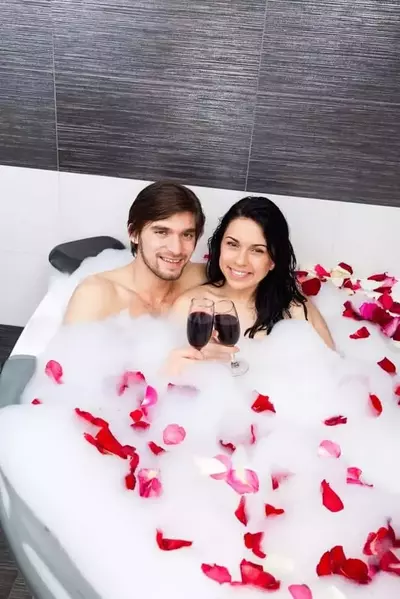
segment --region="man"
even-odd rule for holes
[[[68,305],[64,319],[65,323],[100,320],[127,309],[134,316],[144,313],[160,314],[168,310],[178,296],[190,288],[205,282],[205,266],[189,262],[198,241],[203,232],[205,219],[199,199],[192,191],[181,185],[170,182],[157,182],[148,186],[139,193],[129,211],[128,230],[134,260],[126,266],[90,276],[77,287]]]

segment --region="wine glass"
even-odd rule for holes
[[[234,346],[238,341],[240,337],[240,325],[236,309],[234,303],[229,300],[220,300],[215,304],[214,323],[214,327],[218,334],[218,338],[220,343],[227,346]],[[232,353],[230,367],[232,376],[239,376],[245,374],[248,370],[249,367],[246,361],[241,360],[237,360],[234,354]]]
[[[187,336],[189,344],[197,350],[201,350],[209,341],[212,334],[214,323],[214,302],[205,298],[193,298],[191,301],[187,323]]]

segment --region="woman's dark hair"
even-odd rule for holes
[[[199,200],[195,193],[183,185],[168,181],[160,181],[149,185],[140,192],[131,206],[128,218],[128,232],[131,236],[133,233],[140,234],[144,227],[147,223],[166,219],[178,213],[188,212],[194,215],[195,219],[196,242],[202,234],[204,229],[205,217]],[[131,243],[131,251],[134,256],[137,251],[137,244]]]
[[[269,254],[275,265],[258,285],[254,298],[256,311],[256,322],[244,333],[252,339],[258,331],[265,331],[268,335],[276,323],[286,316],[290,317],[289,309],[292,302],[305,306],[306,299],[300,291],[296,279],[296,260],[293,248],[289,238],[289,229],[286,219],[278,207],[269,198],[249,196],[234,204],[221,220],[213,235],[208,241],[209,257],[207,265],[207,276],[208,282],[216,286],[223,286],[225,279],[219,264],[222,239],[229,224],[237,218],[247,218],[252,220],[260,226],[263,232]]]

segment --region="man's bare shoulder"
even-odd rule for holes
[[[181,278],[180,285],[182,292],[184,292],[188,289],[204,284],[206,281],[206,265],[203,263],[188,263]]]
[[[100,274],[91,275],[82,281],[76,288],[70,299],[64,318],[64,323],[70,323],[99,320],[106,317],[110,314],[110,308],[115,300],[117,295],[116,284],[106,275],[109,273],[98,273]]]

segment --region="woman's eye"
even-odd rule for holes
[[[237,244],[233,243],[235,242],[229,241],[227,243],[228,246],[233,247],[237,247]]]

